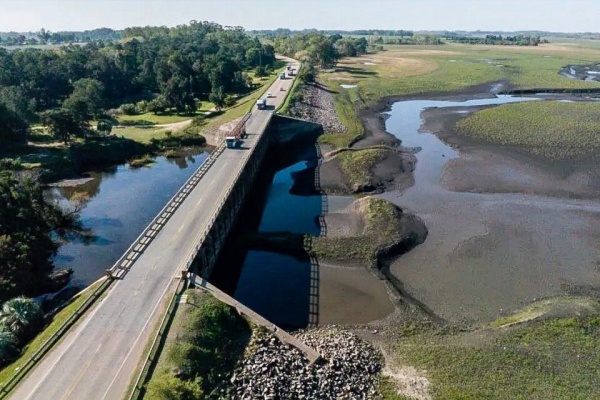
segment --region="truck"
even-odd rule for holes
[[[266,99],[264,98],[257,100],[256,104],[258,109],[261,110],[265,109],[266,107]]]
[[[281,72],[279,76],[280,79],[283,80],[285,79],[285,72]]]
[[[237,148],[240,143],[247,137],[246,125],[246,121],[250,118],[251,114],[249,112],[241,119],[228,136],[225,137],[226,147],[232,149]]]

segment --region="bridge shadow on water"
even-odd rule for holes
[[[237,223],[225,244],[210,280],[216,286],[274,323],[285,329],[296,329],[317,325],[319,321],[319,266],[317,258],[311,254],[311,238],[320,234],[324,227],[321,216],[326,210],[327,199],[321,193],[318,184],[319,152],[315,145],[317,134],[305,137],[303,141],[283,146],[275,144],[269,150],[252,191],[248,196]]]

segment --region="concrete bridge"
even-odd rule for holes
[[[268,110],[254,109],[246,124],[247,137],[238,149],[227,149],[222,143],[206,163],[192,176],[124,254],[107,273],[115,281],[106,296],[89,311],[30,373],[13,392],[12,399],[110,399],[120,399],[125,396],[145,353],[145,349],[165,310],[169,296],[175,291],[180,277],[189,272],[205,277],[210,275],[222,246],[252,185],[268,147],[270,138],[270,124],[275,110],[284,100],[285,94],[292,88],[292,78],[276,81],[268,90],[274,95],[267,100]]]

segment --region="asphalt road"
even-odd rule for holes
[[[260,135],[264,130],[274,110],[255,110],[247,123],[248,138],[243,141],[242,149],[226,149],[168,221],[142,255],[138,258],[124,278],[113,285],[106,297],[89,312],[38,365],[21,383],[13,393],[11,399],[71,399],[75,400],[92,399],[123,399],[143,358],[146,345],[152,337],[163,313],[165,305],[163,299],[176,288],[175,277],[179,275],[195,247],[198,236],[202,234],[228,188],[232,184],[237,172],[244,164]],[[290,89],[293,80],[278,80],[269,88],[273,96],[267,100],[267,105],[276,107],[283,101],[285,93],[280,88]]]

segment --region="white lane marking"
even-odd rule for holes
[[[35,385],[30,393],[26,398],[26,400],[31,398],[48,377],[51,372],[55,369],[56,365],[60,362],[67,352],[82,333],[87,326],[92,320],[95,315],[99,310],[114,289],[114,286],[110,293],[105,298],[91,314],[89,314],[88,318],[83,325],[81,325],[79,331],[67,346],[62,353],[54,363],[48,368],[46,373],[42,377],[39,382]]]
[[[135,348],[141,337],[146,331],[146,329],[153,317],[157,309],[160,305],[164,298],[166,293],[170,287],[173,279],[169,279],[168,283],[165,288],[154,307],[150,315],[129,351],[124,359],[122,363],[108,387],[101,400],[105,399],[117,378],[120,377],[120,373]]]

